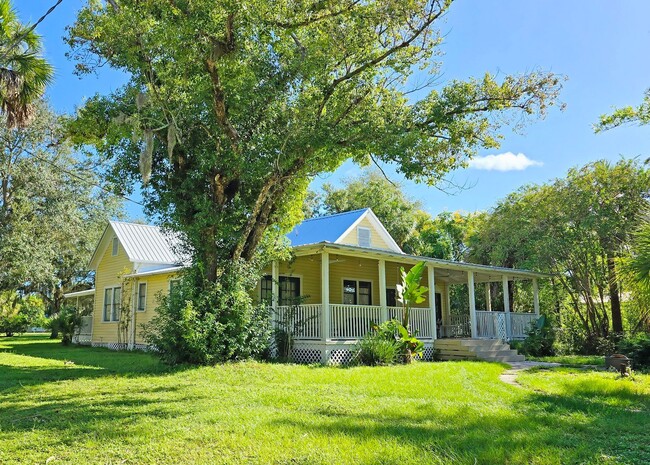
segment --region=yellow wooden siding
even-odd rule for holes
[[[364,227],[370,229],[371,239],[371,248],[390,250],[390,248],[386,242],[381,236],[377,230],[367,218],[364,219],[337,243],[358,246],[358,227]]]
[[[143,283],[147,284],[145,311],[143,312],[135,311],[135,317],[136,321],[135,326],[136,344],[144,343],[142,336],[142,325],[150,322],[156,313],[156,309],[160,302],[161,295],[167,295],[169,291],[169,284],[170,280],[175,278],[175,274],[165,273],[167,274],[154,275],[138,278],[138,284]],[[137,308],[137,293],[135,299],[135,308]]]
[[[335,304],[339,304],[343,303],[343,281],[347,279],[359,281],[370,281],[371,285],[372,305],[379,305],[379,281],[378,262],[377,260],[330,254],[330,263],[329,267],[330,273],[330,303]]]
[[[120,276],[132,272],[133,266],[120,243],[118,247],[118,254],[112,257],[112,239],[99,262],[96,272],[95,285],[96,290],[93,317],[93,323],[92,342],[97,343],[114,343],[118,341],[118,322],[103,322],[103,308],[104,304],[105,288],[121,286],[122,282]],[[128,297],[127,292],[123,292],[122,299],[123,303]]]

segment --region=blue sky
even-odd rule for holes
[[[451,174],[453,182],[469,187],[453,196],[423,185],[405,183],[407,194],[423,203],[426,210],[433,214],[446,210],[470,211],[488,209],[509,193],[528,183],[540,183],[564,175],[569,168],[603,158],[615,161],[621,157],[650,157],[650,127],[626,127],[595,135],[592,128],[599,115],[611,111],[612,107],[640,103],[644,90],[650,86],[650,21],[650,2],[642,0],[620,2],[576,0],[517,1],[513,0],[456,0],[441,27],[445,36],[441,83],[453,79],[480,77],[487,71],[503,75],[538,70],[554,72],[568,76],[560,99],[567,105],[565,111],[551,110],[545,120],[533,122],[519,135],[506,129],[501,149],[481,152],[480,156],[514,154],[495,159],[507,165],[524,160],[518,153],[537,163],[518,171],[501,171],[472,168],[459,170]],[[74,63],[64,58],[67,47],[62,40],[65,26],[73,22],[76,12],[84,2],[80,0],[63,0],[62,4],[36,29],[44,38],[47,57],[56,67],[56,79],[48,91],[49,99],[58,111],[72,111],[86,97],[118,88],[125,77],[106,68],[97,76],[87,76],[81,79],[73,75]],[[15,4],[22,21],[35,21],[55,0],[16,0]],[[339,184],[342,178],[356,176],[360,169],[347,162],[336,173],[324,175],[314,180],[312,187],[316,189],[325,182]],[[144,217],[138,205],[126,206],[131,217]],[[483,167],[494,165],[494,157],[482,162]],[[391,178],[401,180],[388,166]]]

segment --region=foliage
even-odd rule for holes
[[[241,262],[223,268],[224,275],[209,288],[196,286],[202,279],[193,268],[185,272],[169,294],[159,296],[160,304],[153,319],[142,329],[146,342],[154,346],[158,355],[168,364],[188,363],[195,364],[213,364],[229,360],[240,360],[267,355],[271,334],[268,312],[264,304],[254,305],[248,291],[252,286],[251,282],[257,279],[256,270],[249,264]]]
[[[618,333],[624,329],[620,301],[620,278],[615,264],[626,252],[626,248],[641,214],[645,211],[650,188],[650,173],[636,160],[621,160],[614,164],[606,161],[597,161],[580,168],[570,170],[567,177],[542,186],[527,186],[500,202],[477,230],[471,254],[473,261],[486,264],[534,269],[554,274],[552,281],[560,288],[567,301],[559,293],[555,297],[557,309],[563,304],[576,318],[586,341],[592,347],[597,347],[611,332]]]
[[[65,142],[61,120],[44,102],[36,102],[33,119],[27,127],[19,129],[8,129],[4,121],[0,125],[0,264],[0,291],[21,289],[27,292],[40,292],[51,314],[56,314],[62,305],[64,293],[87,287],[93,276],[85,269],[108,220],[119,211],[119,203],[116,197],[97,188],[98,176],[91,171],[94,167],[90,161],[80,161],[71,154],[71,147]]]
[[[550,356],[555,354],[554,350],[555,334],[551,319],[545,315],[541,315],[536,321],[532,323],[530,328],[527,333],[526,338],[521,345],[521,350],[524,354],[538,357],[543,356]]]
[[[26,332],[29,327],[40,327],[45,326],[46,322],[44,311],[44,305],[42,299],[35,295],[21,296],[15,292],[5,291],[0,292],[0,333],[5,333],[7,337],[16,333]]]
[[[378,325],[373,325],[370,332],[357,344],[357,356],[359,361],[373,365],[380,364],[387,364],[399,361],[403,363],[411,363],[415,357],[421,356],[424,348],[424,344],[407,330],[398,320],[390,320]],[[393,346],[396,350],[393,354]]]
[[[294,343],[294,334],[300,333],[304,326],[314,319],[310,318],[304,319],[300,318],[301,312],[299,306],[309,297],[305,296],[299,296],[281,314],[275,316],[275,325],[273,329],[273,337],[279,360],[290,360]]]
[[[641,332],[635,334],[627,335],[619,341],[616,348],[617,352],[627,355],[632,361],[632,367],[635,369],[650,369],[650,333]]]
[[[363,365],[373,366],[390,365],[394,364],[402,357],[402,353],[400,345],[393,337],[386,337],[385,331],[375,330],[366,334],[356,345],[356,361]]]
[[[10,0],[0,0],[0,16],[2,23],[0,30],[0,111],[5,117],[6,125],[10,128],[22,127],[28,123],[33,113],[33,104],[40,99],[54,74],[53,69],[42,56],[41,38],[32,29],[31,25],[24,25],[20,23]]]
[[[595,131],[600,132],[621,126],[633,124],[645,125],[650,123],[650,88],[645,93],[643,100],[643,102],[636,107],[628,106],[617,109],[611,114],[607,115],[601,115],[599,122],[595,126]]]
[[[479,362],[422,363],[382,367],[337,368],[248,362],[195,368],[165,366],[151,353],[114,351],[89,347],[66,347],[40,336],[0,338],[0,411],[10,413],[0,415],[0,461],[5,465],[23,464],[26,458],[41,465],[54,454],[62,463],[175,463],[251,465],[288,463],[349,465],[378,463],[411,465],[424,464],[456,465],[467,464],[644,464],[650,462],[647,439],[650,416],[650,375],[636,375],[634,380],[617,378],[613,373],[576,369],[530,370],[519,373],[517,380],[525,387],[514,389],[498,380],[505,368],[502,364]]]
[[[426,266],[426,262],[419,262],[406,272],[404,268],[400,266],[401,283],[396,284],[396,300],[402,304],[403,310],[402,324],[408,331],[410,327],[410,311],[413,305],[421,303],[426,300],[426,292],[430,289],[420,284]]]
[[[338,189],[329,184],[323,185],[323,191],[322,205],[319,210],[324,214],[333,214],[370,207],[399,246],[403,247],[406,242],[414,231],[415,219],[421,206],[418,202],[408,199],[400,185],[394,184],[378,171],[372,170],[366,170],[360,176],[345,180],[343,186]]]
[[[82,321],[82,317],[90,314],[92,310],[88,311],[83,310],[70,305],[64,305],[60,310],[50,321],[53,331],[61,335],[62,345],[69,345],[72,343],[73,337],[81,325]]]

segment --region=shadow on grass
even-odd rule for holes
[[[0,339],[0,391],[14,387],[38,384],[55,381],[119,375],[126,377],[154,375],[179,371],[190,368],[187,366],[170,367],[164,364],[152,354],[141,352],[116,351],[104,348],[94,348],[86,346],[64,346],[59,342],[50,340],[47,336],[41,335],[33,336],[27,335]],[[31,357],[24,366],[3,363],[2,358],[3,353],[20,356]],[[39,364],[37,359],[43,359],[43,363]]]

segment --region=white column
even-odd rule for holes
[[[279,303],[279,265],[277,260],[272,261],[272,303],[273,313],[276,314]]]
[[[129,336],[128,349],[132,351],[135,347],[135,335],[136,317],[137,301],[138,293],[137,295],[139,282],[137,279],[132,279],[132,285],[133,287],[131,293],[132,296],[131,301],[131,318]]]
[[[509,294],[508,277],[505,275],[502,276],[503,294],[504,310],[505,314],[506,328],[506,338],[510,340],[511,334],[511,324],[510,311],[511,311],[510,307]]]
[[[469,303],[470,318],[471,330],[471,337],[476,339],[477,335],[476,309],[475,298],[475,294],[474,275],[473,271],[468,271],[468,281]]]
[[[431,316],[431,329],[432,339],[437,339],[436,303],[435,298],[435,274],[434,269],[432,264],[427,264],[428,275],[429,293],[429,297]]]
[[[324,342],[330,340],[330,319],[329,296],[329,253],[324,250],[321,254],[321,301],[322,305],[321,316],[321,338]]]
[[[539,293],[538,283],[537,278],[533,278],[532,282],[533,288],[533,297],[534,311],[535,315],[539,316],[540,314]]]
[[[491,290],[491,283],[486,281],[485,285],[485,289],[486,307],[486,311],[492,311]]]
[[[381,259],[378,260],[379,286],[379,303],[381,308],[382,322],[388,321],[389,318],[387,306],[386,285],[386,273],[385,260]]]

